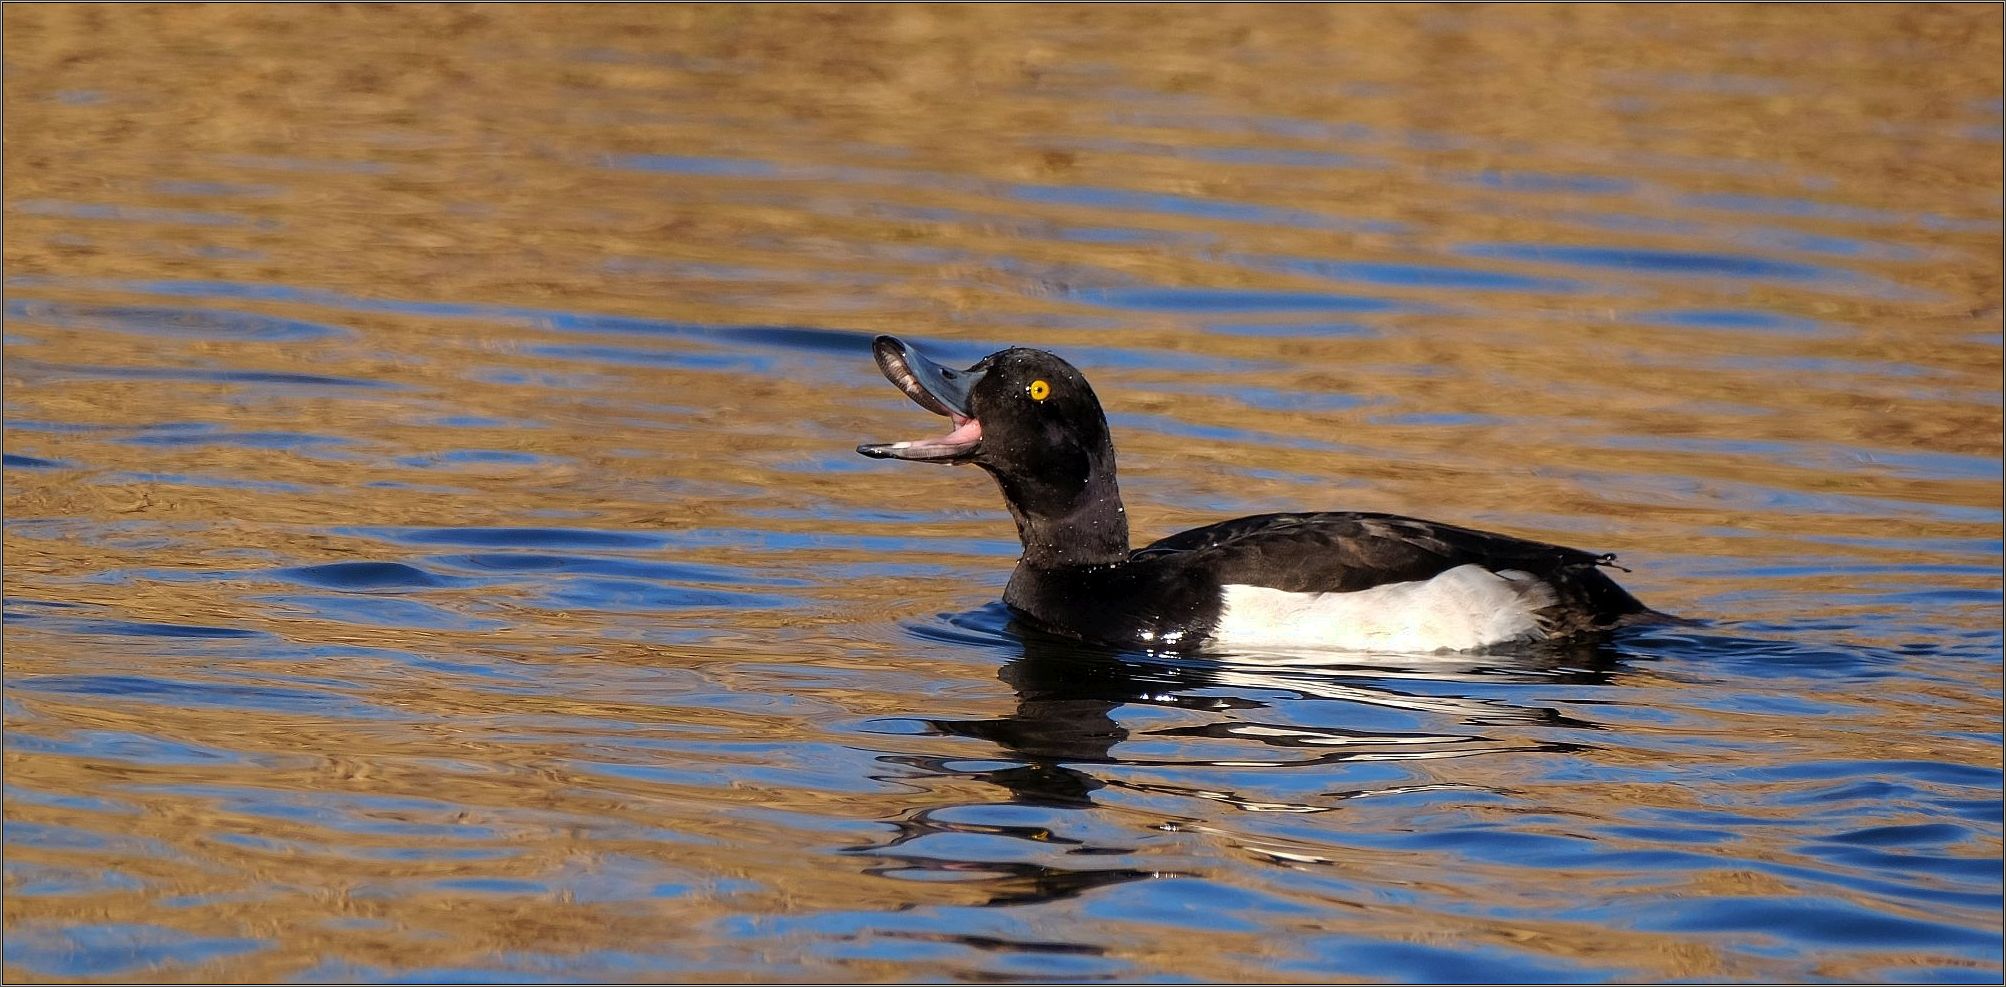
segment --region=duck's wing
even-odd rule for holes
[[[1445,524],[1386,514],[1343,512],[1253,515],[1190,530],[1156,541],[1132,555],[1138,561],[1183,556],[1183,564],[1203,568],[1221,583],[1242,583],[1293,592],[1350,592],[1384,584],[1427,579],[1461,565],[1476,564],[1492,570],[1516,570],[1543,577],[1585,572],[1613,562],[1615,557]]]

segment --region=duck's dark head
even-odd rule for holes
[[[883,374],[919,405],[952,421],[951,433],[932,439],[858,446],[864,456],[948,464],[975,464],[994,475],[1018,524],[1028,560],[1051,565],[1104,563],[1127,557],[1128,547],[1126,521],[1116,484],[1114,451],[1103,409],[1082,373],[1058,356],[1037,349],[1014,348],[992,353],[964,371],[938,365],[895,336],[878,336],[872,349]]]

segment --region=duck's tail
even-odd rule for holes
[[[1558,636],[1642,624],[1681,621],[1678,617],[1655,610],[1645,605],[1604,572],[1605,568],[1617,568],[1614,555],[1603,555],[1591,563],[1564,566],[1547,573],[1545,579],[1555,592],[1555,602],[1543,615],[1543,624],[1550,635]]]

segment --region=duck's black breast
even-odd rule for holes
[[[1219,619],[1222,601],[1220,585],[1202,565],[1179,564],[1179,560],[1163,557],[1104,565],[1048,568],[1020,562],[1006,589],[1003,601],[1019,614],[1048,631],[1096,643],[1168,649],[1192,648],[1204,643]]]
[[[1299,594],[1352,593],[1383,586],[1427,580],[1464,565],[1528,574],[1552,587],[1554,600],[1542,620],[1552,632],[1563,633],[1607,626],[1622,616],[1647,609],[1598,570],[1613,557],[1514,537],[1394,515],[1348,512],[1255,515],[1193,529],[1156,541],[1115,565],[1054,570],[1020,565],[1005,596],[1005,602],[1043,626],[1068,635],[1107,643],[1179,648],[1201,645],[1219,623],[1224,586],[1251,586]]]

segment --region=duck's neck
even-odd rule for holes
[[[1023,551],[1022,564],[1044,569],[1115,564],[1126,560],[1130,553],[1127,517],[1112,470],[1095,473],[1075,495],[1055,495],[1049,490],[1014,489],[1012,478],[997,476],[1017,527]]]

